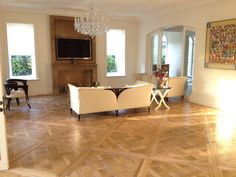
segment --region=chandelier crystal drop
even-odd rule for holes
[[[80,16],[76,17],[75,18],[74,26],[76,31],[83,34],[93,37],[99,34],[105,33],[105,32],[109,31],[109,28],[108,19],[106,19],[100,11],[96,8],[94,4],[94,0],[90,0],[92,1],[89,4],[89,6],[87,12],[81,14]]]

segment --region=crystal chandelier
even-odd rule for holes
[[[88,9],[86,12],[75,18],[74,26],[76,31],[83,34],[88,35],[92,37],[96,36],[96,35],[104,33],[108,31],[109,29],[108,21],[102,14],[95,6],[94,4],[94,0],[91,0],[91,3],[90,1]]]

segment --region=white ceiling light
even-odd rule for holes
[[[104,33],[108,31],[109,30],[108,19],[106,19],[100,11],[96,8],[94,4],[94,0],[91,0],[91,3],[90,1],[88,9],[84,14],[83,12],[80,16],[76,17],[75,18],[74,26],[76,31],[83,34],[88,35],[92,37],[96,36],[96,35]]]

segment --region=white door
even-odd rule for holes
[[[4,170],[8,169],[9,165],[8,160],[7,141],[6,136],[6,125],[5,116],[3,110],[3,87],[2,78],[0,75],[0,170]],[[0,62],[1,64],[1,59],[0,58]],[[0,73],[2,69],[0,68],[1,69],[0,71]],[[1,65],[0,66],[1,68]]]

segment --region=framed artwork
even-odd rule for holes
[[[230,69],[236,69],[236,19],[232,19],[228,20],[212,22],[208,22],[207,25],[206,36],[205,63],[205,67],[208,68]]]

